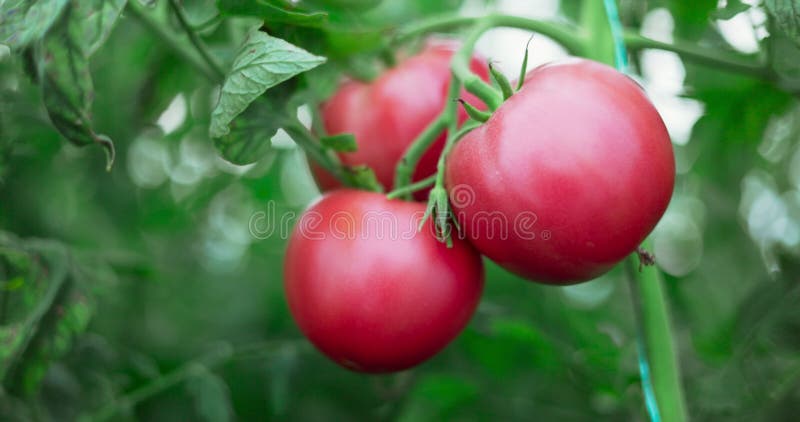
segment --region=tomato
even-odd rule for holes
[[[637,248],[663,215],[672,195],[675,171],[673,152],[668,132],[660,116],[641,88],[632,80],[608,66],[584,59],[573,59],[542,66],[530,72],[523,88],[500,107],[486,123],[466,136],[456,145],[447,161],[446,181],[457,218],[467,236],[479,251],[506,269],[531,280],[555,284],[568,284],[592,279],[604,273]]]
[[[399,371],[418,364],[440,351],[464,328],[477,306],[483,287],[483,266],[480,256],[468,242],[456,239],[451,249],[433,236],[432,226],[419,232],[417,228],[425,209],[424,204],[389,200],[379,193],[350,190],[336,190],[326,195],[301,216],[290,239],[285,259],[285,289],[290,310],[301,330],[320,351],[341,365],[352,370],[373,373]]]
[[[350,166],[367,165],[374,170],[378,180],[387,191],[393,186],[396,165],[410,144],[439,114],[445,105],[450,77],[450,62],[455,50],[453,43],[431,43],[422,52],[403,61],[369,84],[358,81],[348,81],[322,106],[323,125],[329,134],[353,133],[359,149],[355,152],[338,154],[343,164]],[[444,132],[422,157],[413,176],[414,182],[435,174],[438,158],[444,146],[445,136]],[[341,186],[337,180],[316,166],[311,166],[320,187],[323,191]],[[488,81],[488,68],[486,62],[474,57],[471,62],[471,70]],[[481,104],[473,95],[463,92],[461,97],[480,108]],[[419,199],[427,198],[427,191],[420,191],[415,196]],[[462,111],[459,116],[462,121],[466,119],[466,114]]]

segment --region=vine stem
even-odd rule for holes
[[[667,303],[659,270],[656,266],[645,266],[639,271],[639,264],[635,254],[627,259],[626,268],[635,309],[638,309],[637,319],[644,342],[644,350],[648,363],[650,379],[660,419],[666,422],[679,422],[687,420],[685,400],[680,379],[680,374],[670,322]],[[646,247],[650,248],[650,243],[646,242]]]
[[[687,42],[677,41],[670,43],[654,40],[627,29],[624,33],[624,40],[629,49],[637,50],[650,49],[655,49],[673,52],[686,59],[702,64],[756,77],[767,80],[773,80],[774,76],[769,67],[762,63],[739,59],[729,54],[721,53],[706,48],[702,48]]]
[[[386,195],[388,199],[398,199],[396,198],[411,199],[410,195],[418,191],[429,187],[434,185],[437,177],[436,173],[426,178],[414,183],[408,184],[401,188],[393,190]]]
[[[151,16],[138,1],[129,1],[127,5],[127,10],[135,19],[158,39],[169,47],[173,51],[185,61],[190,64],[198,71],[204,75],[207,79],[213,83],[217,83],[221,80],[216,73],[200,58],[169,30]]]
[[[457,108],[448,103],[436,118],[417,137],[409,146],[396,166],[394,186],[396,192],[401,192],[396,195],[405,199],[411,199],[411,194],[414,191],[405,191],[411,181],[415,169],[422,156],[435,141],[438,137],[447,127],[450,121],[457,119]],[[451,102],[455,102],[458,96],[460,89],[460,85],[452,82],[449,86],[446,101]]]
[[[225,72],[222,68],[211,55],[201,39],[188,21],[182,8],[178,3],[178,0],[169,0],[169,3],[181,26],[188,36],[190,41],[197,51],[213,72],[217,80],[222,81],[225,77]]]
[[[564,23],[558,23],[509,15],[497,14],[490,14],[477,17],[469,17],[448,15],[428,18],[402,28],[396,34],[393,43],[402,43],[421,35],[432,32],[479,24],[483,25],[487,28],[502,26],[528,30],[542,34],[560,43],[572,54],[581,54],[585,49],[585,44],[580,34],[580,30],[572,25]]]
[[[662,287],[660,273],[652,257],[645,251],[652,248],[652,243],[647,240],[625,261],[637,328],[637,345],[642,386],[645,398],[645,403],[652,422],[683,422],[687,420],[685,402],[669,316],[667,303]],[[604,0],[604,8],[614,46],[614,60],[617,69],[624,74],[628,72],[627,50],[622,27],[615,0]]]
[[[503,101],[502,95],[495,89],[472,72],[469,65],[472,57],[475,45],[482,34],[493,26],[491,21],[479,21],[467,36],[460,47],[451,60],[452,79],[448,89],[445,107],[440,113],[410,145],[396,167],[394,188],[406,199],[410,199],[411,192],[404,191],[409,184],[414,171],[420,159],[444,129],[450,128],[445,147],[440,158],[440,165],[437,165],[437,174],[442,180],[437,177],[434,189],[438,187],[443,189],[444,158],[458,123],[458,96],[462,86],[482,100],[491,110],[496,110]],[[422,25],[417,29],[406,33],[402,38],[430,28],[434,25]]]
[[[472,30],[465,38],[462,45],[452,58],[451,69],[454,77],[457,78],[467,91],[475,95],[485,103],[491,111],[495,110],[502,104],[503,100],[502,94],[470,70],[470,63],[476,43],[483,33],[492,28],[494,24],[492,20],[480,20],[475,25]]]
[[[500,14],[490,14],[477,17],[467,17],[450,15],[428,18],[400,29],[395,35],[393,43],[402,43],[426,33],[441,31],[472,25],[482,22],[490,27],[505,26],[532,31],[550,38],[562,45],[571,54],[585,56],[587,48],[587,39],[592,35],[568,23],[553,22]],[[657,41],[643,36],[632,30],[623,30],[624,39],[631,50],[656,49],[674,52],[686,60],[736,73],[744,74],[774,82],[774,76],[765,64],[738,56],[732,53],[724,53],[694,45],[688,42],[677,40],[672,43]]]
[[[302,347],[302,341],[272,341],[258,342],[237,347],[224,343],[202,356],[187,362],[174,370],[158,377],[139,388],[119,397],[92,413],[83,415],[77,419],[80,421],[103,421],[111,419],[122,411],[130,409],[147,400],[205,371],[213,369],[232,361],[256,358],[261,358],[281,347]]]
[[[307,128],[297,121],[294,121],[287,124],[284,129],[291,137],[314,161],[344,184],[348,186],[352,186],[350,179],[338,159],[331,154]]]

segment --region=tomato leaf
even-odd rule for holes
[[[37,74],[42,87],[44,103],[48,114],[54,126],[70,142],[79,146],[95,144],[101,145],[107,153],[107,167],[109,170],[114,160],[114,147],[110,138],[94,132],[91,121],[91,106],[94,95],[93,85],[89,67],[89,58],[103,43],[107,38],[125,4],[125,0],[100,0],[80,1],[76,0],[68,5],[57,27],[50,31],[36,51]]]
[[[69,27],[71,37],[80,44],[84,55],[90,57],[98,50],[107,39],[115,25],[125,5],[128,0],[74,0],[72,4],[74,9]]]
[[[323,137],[320,140],[323,146],[327,147],[339,152],[352,152],[357,151],[357,144],[354,134],[348,133]]]
[[[6,293],[17,306],[12,307],[8,323],[0,326],[0,376],[6,389],[19,394],[30,394],[35,391],[51,362],[66,353],[74,337],[86,329],[93,307],[90,301],[77,289],[69,252],[64,246],[53,242],[41,241],[22,242],[15,238],[0,233],[0,262],[10,263],[16,280],[22,279],[21,283]]]
[[[239,16],[251,16],[260,18],[267,22],[274,22],[291,24],[298,26],[319,27],[327,22],[328,14],[320,12],[306,12],[298,10],[291,10],[281,5],[276,5],[264,0],[220,0],[217,2],[220,12],[226,15]]]
[[[223,85],[219,100],[211,116],[210,133],[211,138],[218,138],[230,133],[229,125],[234,118],[240,114],[257,98],[270,88],[296,75],[317,67],[324,62],[325,58],[314,55],[281,39],[275,38],[256,30],[247,39],[241,48]]]
[[[283,121],[281,115],[271,103],[264,98],[255,102],[243,113],[231,123],[229,133],[214,140],[215,145],[225,159],[235,164],[242,165],[249,164],[257,161],[271,149],[271,139],[281,126]]]
[[[692,1],[678,0],[667,0],[665,5],[674,18],[675,26],[675,34],[679,34],[683,38],[692,40],[696,40],[704,36],[709,27],[710,20],[717,9],[718,0],[696,0]]]
[[[766,7],[770,14],[774,17],[778,27],[796,43],[800,43],[800,1],[796,0],[766,0]]]
[[[42,38],[59,17],[70,0],[6,0],[0,2],[0,43],[8,45],[13,50],[19,50]]]

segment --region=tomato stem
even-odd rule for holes
[[[668,308],[662,285],[663,281],[657,266],[644,266],[638,271],[639,263],[635,252],[625,262],[635,310],[637,323],[644,345],[644,356],[649,369],[650,379],[642,379],[645,388],[651,387],[656,400],[657,413],[662,421],[687,421],[684,395],[680,379],[680,374],[673,336],[671,329]]]
[[[655,49],[674,52],[683,58],[697,63],[759,78],[770,81],[774,81],[775,77],[768,65],[750,60],[744,60],[726,53],[720,53],[715,50],[699,47],[693,44],[677,40],[672,43],[662,42],[648,38],[630,30],[624,30],[624,39],[629,49],[634,50]]]
[[[637,330],[637,339],[641,378],[647,408],[651,421],[684,422],[687,418],[685,403],[666,300],[662,288],[662,281],[653,256],[647,251],[652,245],[647,240],[625,261],[633,304]],[[604,0],[604,10],[610,32],[605,36],[611,36],[613,43],[613,59],[618,71],[628,74],[627,48],[615,0]],[[589,34],[599,38],[603,34]]]
[[[358,187],[360,186],[353,186],[352,178],[347,175],[344,169],[336,156],[330,153],[330,151],[323,147],[317,138],[304,126],[298,121],[292,121],[284,126],[284,130],[288,133],[298,146],[300,146],[309,156],[313,160],[330,173],[346,186]]]
[[[559,43],[570,53],[575,55],[586,56],[588,46],[587,35],[570,23],[553,22],[500,14],[490,14],[485,16],[470,17],[447,15],[429,18],[409,25],[400,29],[395,35],[393,43],[402,43],[428,33],[448,30],[481,23],[488,24],[489,27],[509,27],[527,30],[543,35]],[[765,63],[731,53],[720,52],[716,50],[696,46],[691,43],[679,40],[670,43],[658,41],[645,37],[632,30],[623,30],[624,38],[630,50],[657,49],[674,52],[686,60],[735,73],[743,74],[774,82],[776,78],[774,74]]]
[[[304,352],[306,347],[304,342],[292,340],[280,340],[276,341],[263,341],[235,346],[228,343],[221,343],[207,353],[184,364],[179,367],[156,378],[141,387],[115,399],[92,413],[81,415],[80,420],[102,421],[112,419],[120,413],[129,411],[139,404],[185,381],[206,371],[210,371],[232,361],[251,359],[263,359],[267,356],[284,351],[296,352]]]
[[[585,49],[583,39],[578,35],[579,31],[573,25],[546,21],[515,16],[498,14],[489,14],[484,16],[470,17],[447,15],[425,19],[409,25],[399,30],[394,39],[394,43],[401,43],[427,33],[462,27],[471,25],[482,24],[488,28],[502,26],[528,30],[542,34],[556,41],[566,48],[571,54],[581,54]]]
[[[450,121],[457,118],[457,109],[449,105],[458,97],[461,85],[451,82],[449,86],[446,100],[447,102],[444,108],[440,113],[417,137],[408,147],[396,166],[394,185],[395,190],[400,190],[408,186],[411,181],[414,171],[421,158],[438,137],[447,127]],[[398,196],[404,199],[411,199],[411,192],[406,192]]]
[[[188,21],[181,6],[177,2],[177,0],[169,0],[168,4],[170,5],[181,26],[187,34],[190,41],[203,59],[208,65],[214,74],[215,78],[220,82],[225,79],[225,72],[222,68],[211,55],[201,39]]]
[[[417,182],[406,185],[402,188],[396,189],[390,192],[386,195],[388,199],[407,198],[413,193],[418,191],[429,187],[434,185],[437,176],[435,174],[428,177]]]
[[[185,42],[179,39],[160,22],[153,18],[138,1],[132,1],[127,4],[127,10],[134,18],[160,41],[165,44],[179,56],[207,78],[211,83],[220,83],[221,79],[197,54],[185,45]]]
[[[475,45],[482,34],[492,27],[492,22],[488,20],[479,20],[473,28],[471,32],[466,36],[461,47],[452,58],[451,67],[454,77],[458,79],[467,91],[473,94],[485,103],[490,110],[494,111],[503,103],[503,95],[470,70],[470,64]]]

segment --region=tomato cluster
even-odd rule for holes
[[[586,281],[603,274],[636,249],[663,215],[672,194],[675,168],[671,143],[663,121],[638,84],[610,67],[589,60],[573,59],[536,68],[527,75],[524,86],[495,111],[487,122],[465,136],[448,156],[445,177],[453,212],[461,231],[452,238],[452,248],[438,240],[430,221],[417,230],[426,208],[422,203],[391,200],[378,193],[341,189],[328,193],[302,216],[289,242],[286,258],[285,286],[290,309],[301,330],[319,350],[344,367],[363,372],[397,371],[416,365],[438,352],[464,328],[478,304],[483,284],[482,254],[511,272],[533,281],[560,285]],[[350,132],[356,135],[359,151],[339,155],[346,165],[365,164],[373,168],[383,186],[390,187],[394,169],[404,150],[444,106],[452,50],[435,47],[409,59],[371,84],[347,82],[323,108],[326,129],[332,133]],[[435,159],[443,147],[441,138],[417,167],[416,180],[435,173]],[[323,190],[338,186],[318,168],[315,173]],[[484,77],[485,65],[475,58],[472,66]]]

